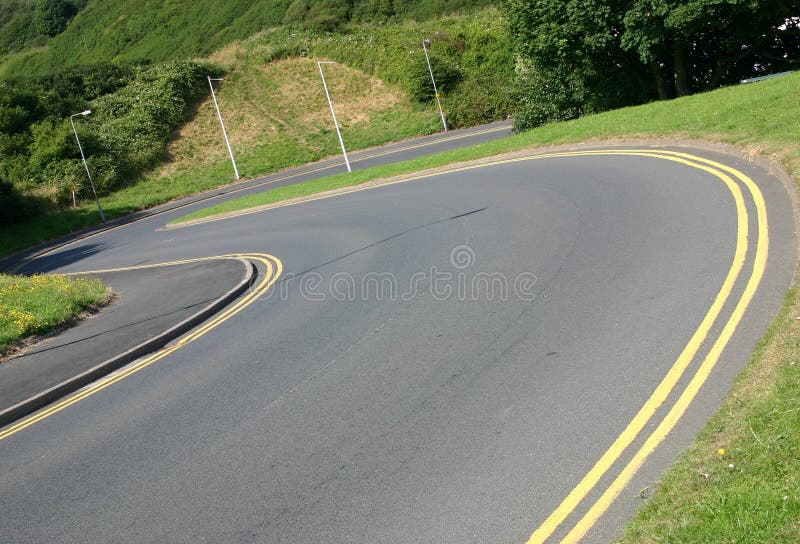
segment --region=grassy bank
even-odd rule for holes
[[[355,25],[340,33],[326,33],[283,27],[260,33],[242,42],[240,57],[248,63],[264,64],[279,59],[325,57],[361,70],[401,89],[415,100],[432,101],[434,97],[427,65],[421,43],[423,38],[429,39],[430,61],[443,99],[449,125],[454,127],[469,126],[507,117],[512,108],[509,90],[514,77],[514,59],[512,42],[505,22],[496,9],[486,9],[469,15],[451,16],[429,21],[387,25]]]
[[[98,279],[61,276],[41,276],[25,277],[0,274],[0,355],[22,338],[43,333],[66,323],[77,314],[89,307],[101,303],[107,296],[107,288]]]
[[[796,123],[800,110],[795,91],[800,83],[800,72],[786,77],[714,91],[667,102],[660,102],[603,113],[567,122],[552,124],[502,140],[397,164],[328,177],[226,202],[188,215],[175,221],[179,222],[270,203],[365,182],[377,178],[410,173],[424,169],[534,147],[624,137],[638,138],[663,137],[691,138],[733,144],[760,154],[769,155],[783,163],[796,179],[800,179],[800,124]]]

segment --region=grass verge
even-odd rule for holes
[[[527,148],[623,137],[642,138],[665,136],[723,142],[743,147],[755,153],[769,155],[785,165],[795,179],[800,178],[800,125],[795,121],[800,115],[800,105],[796,98],[796,90],[800,84],[800,72],[789,76],[747,85],[737,86],[675,100],[616,110],[567,122],[551,124],[502,140],[400,163],[332,176],[230,201],[198,211],[172,222],[176,223],[248,208],[362,183],[380,178],[406,174],[429,168],[441,167],[454,162],[467,161]]]
[[[0,357],[24,337],[43,333],[65,324],[80,312],[92,306],[100,304],[107,296],[108,290],[98,279],[55,275],[40,275],[28,277],[0,274]]]

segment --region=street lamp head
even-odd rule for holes
[[[80,115],[85,116],[86,116],[92,113],[90,109],[89,111],[88,109],[80,113]]]
[[[431,45],[431,39],[429,38],[427,38],[423,40],[424,45],[429,46]]]

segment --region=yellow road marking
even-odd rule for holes
[[[723,181],[733,195],[737,212],[738,231],[736,248],[733,263],[723,284],[708,312],[676,361],[648,399],[628,425],[592,468],[562,502],[537,529],[528,540],[528,544],[543,543],[597,484],[602,477],[636,438],[670,394],[701,346],[725,304],[745,263],[748,245],[748,216],[741,189],[730,177],[718,171],[699,165],[694,165],[683,159],[677,161],[690,166],[695,166],[714,175]]]
[[[743,293],[732,314],[704,360],[672,408],[630,461],[601,496],[563,539],[561,544],[573,544],[580,541],[611,505],[649,456],[674,428],[703,386],[735,331],[756,292],[765,271],[768,257],[769,235],[766,205],[762,193],[752,179],[739,171],[722,164],[702,158],[696,158],[701,162],[731,173],[743,182],[751,194],[757,211],[758,237],[753,271]],[[685,153],[667,152],[673,156],[688,157]]]
[[[74,394],[63,399],[34,414],[28,416],[0,431],[0,441],[5,439],[97,393],[155,363],[201,337],[243,310],[258,299],[275,283],[282,273],[283,266],[280,260],[273,256],[265,254],[235,254],[149,265],[145,265],[105,270],[83,272],[79,274],[108,272],[141,269],[226,258],[242,258],[262,263],[266,269],[264,277],[259,284],[230,307],[197,329],[185,336],[175,344],[164,348],[98,381]]]

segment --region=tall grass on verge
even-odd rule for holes
[[[101,303],[107,296],[107,289],[98,279],[57,275],[38,275],[29,277],[0,274],[0,355],[22,338],[42,333],[62,325],[79,313],[89,307]]]

